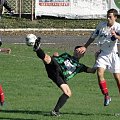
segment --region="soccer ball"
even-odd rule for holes
[[[29,46],[33,46],[35,44],[35,40],[38,38],[33,34],[28,34],[25,39],[26,40],[26,44]]]

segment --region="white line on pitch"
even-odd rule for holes
[[[44,44],[49,44],[47,45],[53,44],[53,45],[57,43],[41,43]],[[25,43],[12,43],[15,44],[27,44]],[[57,44],[59,44],[58,42]]]

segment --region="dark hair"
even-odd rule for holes
[[[118,11],[115,9],[110,9],[106,12],[108,13],[106,14],[113,13],[113,14],[116,18],[118,15]]]
[[[77,46],[73,49],[76,50],[78,48],[83,47],[81,46]]]

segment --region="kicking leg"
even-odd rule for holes
[[[33,49],[33,51],[35,51],[38,57],[42,60],[44,61],[42,62],[46,62],[44,63],[49,64],[51,62],[51,58],[48,54],[44,53],[44,52],[40,47],[41,43],[41,39],[42,38],[38,37],[35,42]]]

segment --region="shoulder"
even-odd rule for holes
[[[116,32],[120,34],[120,24],[117,22],[116,21],[114,25]]]
[[[115,21],[115,26],[120,28],[120,23],[116,22]]]
[[[105,21],[103,21],[99,23],[98,26],[102,26],[103,27],[107,25],[107,22]]]
[[[107,24],[107,22],[105,21],[100,22],[97,26],[96,29],[100,29],[106,26]]]

